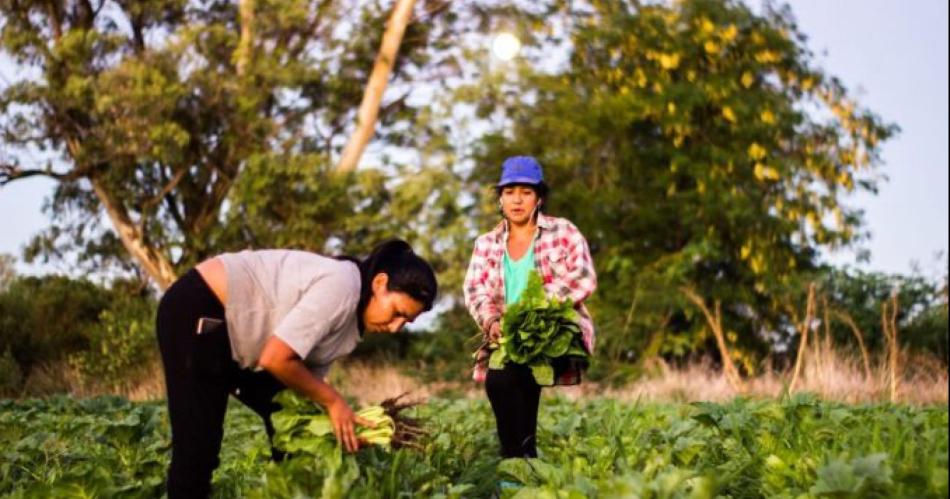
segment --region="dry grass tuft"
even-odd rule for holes
[[[660,360],[653,360],[647,370],[652,373],[619,388],[610,388],[589,381],[577,386],[545,390],[546,396],[562,396],[572,399],[606,397],[627,401],[639,400],[660,402],[727,401],[738,395],[726,377],[709,362],[696,362],[684,368],[673,369]],[[846,403],[887,402],[890,398],[889,356],[884,355],[872,361],[870,379],[866,373],[861,355],[848,355],[825,344],[803,361],[795,392],[811,392],[824,399]],[[341,392],[356,399],[360,405],[376,403],[406,393],[410,400],[419,401],[435,396],[462,398],[484,398],[484,387],[470,382],[445,382],[425,383],[396,365],[362,361],[347,361],[334,367],[330,380]],[[26,381],[25,394],[36,396],[64,393],[77,397],[92,397],[102,395],[119,395],[137,401],[162,399],[165,395],[164,381],[160,362],[156,358],[137,372],[130,372],[128,381],[120,386],[82,379],[81,375],[66,363],[42,366],[34,370]],[[948,370],[939,360],[929,356],[911,355],[904,351],[901,355],[902,374],[898,402],[919,405],[946,405],[948,401]],[[784,396],[793,373],[787,370],[766,372],[744,380],[744,395],[756,398],[774,398]]]

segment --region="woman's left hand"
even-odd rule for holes
[[[489,328],[486,336],[489,344],[497,344],[501,337],[501,330],[500,321],[495,321]]]
[[[334,432],[338,440],[348,452],[356,452],[359,448],[360,442],[356,435],[356,424],[366,427],[374,427],[373,423],[355,414],[343,398],[339,398],[327,407],[328,415],[334,428]]]
[[[290,347],[275,335],[270,337],[264,347],[258,365],[272,374],[288,387],[304,395],[309,399],[325,407],[330,418],[336,438],[348,452],[356,452],[359,448],[359,442],[356,436],[355,425],[374,427],[373,423],[355,414],[343,398],[325,381],[314,376]]]

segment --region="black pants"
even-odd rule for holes
[[[485,387],[492,408],[495,415],[502,456],[506,458],[517,457],[537,457],[536,442],[536,435],[538,411],[541,388],[536,382],[529,367],[508,362],[502,370],[488,370]]]
[[[274,435],[270,415],[280,407],[271,400],[284,386],[268,373],[243,369],[233,360],[226,326],[197,335],[198,318],[207,317],[224,320],[224,308],[196,270],[191,270],[172,285],[163,296],[158,308],[156,327],[166,381],[168,409],[172,434],[172,455],[166,484],[169,498],[204,498],[210,495],[211,477],[218,464],[228,397],[232,394],[262,417],[269,439]],[[278,460],[283,456],[272,447],[272,457]]]

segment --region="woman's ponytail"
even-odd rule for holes
[[[399,239],[394,239],[382,243],[375,247],[368,257],[360,263],[360,267],[363,284],[364,293],[370,290],[372,280],[377,274],[384,273],[388,274],[388,284],[387,288],[391,291],[403,292],[422,304],[425,310],[431,310],[437,294],[437,282],[434,271],[427,261],[416,254],[407,242]]]

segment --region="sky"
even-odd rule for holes
[[[890,180],[881,183],[878,196],[862,194],[849,199],[850,205],[865,209],[865,220],[873,238],[866,246],[871,251],[871,262],[861,268],[894,273],[909,273],[915,260],[923,272],[932,277],[946,273],[945,259],[942,272],[935,264],[934,254],[939,251],[946,254],[948,247],[948,213],[950,206],[948,195],[948,124],[950,117],[948,102],[948,2],[944,0],[792,0],[790,4],[801,31],[810,37],[807,44],[816,54],[818,64],[830,73],[839,77],[861,104],[901,127],[900,134],[882,146],[883,172]],[[839,264],[855,264],[854,251],[828,256],[829,261]]]
[[[854,265],[866,270],[909,274],[915,261],[926,275],[937,278],[946,272],[946,256],[940,265],[934,257],[939,252],[947,253],[950,200],[948,196],[948,143],[950,116],[948,101],[948,2],[944,0],[790,0],[790,4],[801,31],[809,37],[807,45],[816,55],[816,63],[830,74],[838,76],[861,104],[877,113],[886,121],[898,124],[902,131],[882,146],[883,173],[889,178],[880,185],[879,195],[859,194],[846,200],[850,205],[864,209],[866,224],[872,239],[863,245],[872,255],[868,263],[857,262],[854,250],[824,255],[827,260],[838,265]],[[19,255],[31,236],[46,226],[49,220],[41,211],[44,199],[51,194],[54,183],[41,177],[16,182],[0,189],[0,253]],[[20,261],[17,270],[22,273],[69,272],[67,265],[27,265]],[[11,66],[0,59],[0,84],[13,73]]]

